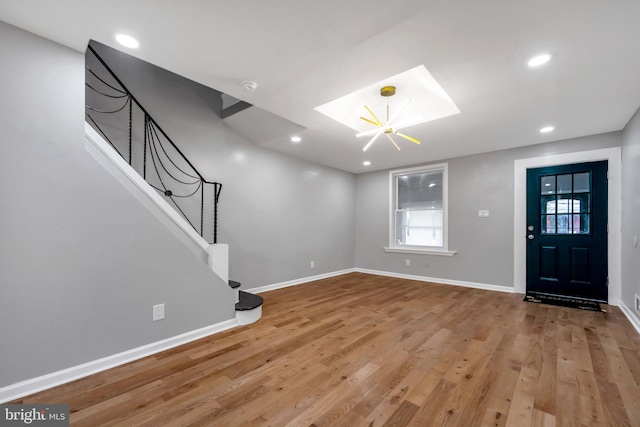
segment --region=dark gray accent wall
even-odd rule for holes
[[[382,248],[389,245],[389,170],[359,175],[356,180],[356,267],[402,274],[509,287],[513,287],[514,273],[513,259],[514,241],[514,161],[518,159],[621,146],[621,132],[615,132],[538,145],[440,161],[433,163],[448,163],[449,173],[449,250],[459,251],[454,257],[397,253],[385,253]],[[490,210],[489,218],[478,218],[478,210]],[[406,258],[410,259],[410,267],[405,264]]]
[[[229,244],[230,278],[242,282],[242,288],[249,289],[352,268],[354,264],[355,208],[355,178],[352,174],[302,161],[261,147],[247,140],[225,124],[216,108],[219,93],[190,80],[100,44],[91,42],[97,51],[207,180],[221,182],[223,187],[220,199],[218,242]],[[316,267],[310,268],[312,260]]]
[[[634,309],[635,305],[634,294],[640,295],[640,110],[638,110],[623,131],[622,158],[622,206],[623,210],[622,215],[622,302],[631,309],[640,323],[640,315]]]
[[[0,387],[73,366],[234,318],[233,293],[208,267],[172,234],[84,150],[84,55],[0,22],[0,250]],[[166,320],[152,323],[152,304],[166,304]]]

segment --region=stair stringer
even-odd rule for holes
[[[228,283],[229,260],[228,256],[229,252],[227,244],[210,244],[194,230],[192,226],[152,187],[142,177],[134,168],[130,166],[114,148],[97,132],[91,127],[89,123],[85,122],[85,133],[84,144],[85,150],[113,176],[165,226],[173,234],[211,269],[224,283]]]

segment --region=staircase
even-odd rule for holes
[[[88,50],[94,69],[87,67],[87,83],[88,93],[86,111],[87,125],[85,129],[86,138],[97,150],[91,147],[86,148],[93,155],[108,158],[108,162],[100,162],[106,167],[115,167],[130,180],[201,249],[194,251],[201,257],[201,251],[207,254],[207,264],[225,282],[228,278],[228,246],[217,244],[217,210],[222,184],[208,181],[191,163],[90,45]],[[241,283],[233,280],[228,280],[228,284],[235,292],[236,321],[241,325],[252,324],[261,318],[263,297],[240,290]],[[102,97],[119,102],[120,106],[93,104]],[[141,126],[134,124],[134,116],[142,116]],[[205,227],[205,215],[213,218],[209,227]],[[108,133],[114,129],[122,131],[114,136]],[[122,111],[123,117],[115,116]]]
[[[230,280],[228,285],[236,291],[236,304],[235,302],[236,319],[240,325],[245,325],[253,323],[260,319],[262,315],[262,306],[264,301],[262,297],[240,290],[241,283],[236,281]]]

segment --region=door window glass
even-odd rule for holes
[[[590,234],[591,208],[590,204],[591,198],[591,172],[582,172],[572,174],[548,175],[540,178],[540,220],[542,234]]]

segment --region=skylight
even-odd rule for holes
[[[409,118],[406,122],[398,123],[398,127],[407,127],[460,113],[460,111],[449,96],[428,71],[423,64],[417,67],[375,83],[322,105],[315,107],[315,110],[358,132],[368,131],[371,127],[359,117],[367,114],[365,104],[374,111],[386,111],[387,99],[380,96],[380,88],[389,85],[397,87],[397,94],[389,101],[391,109],[397,109],[409,99],[412,100],[403,111],[403,117]]]

